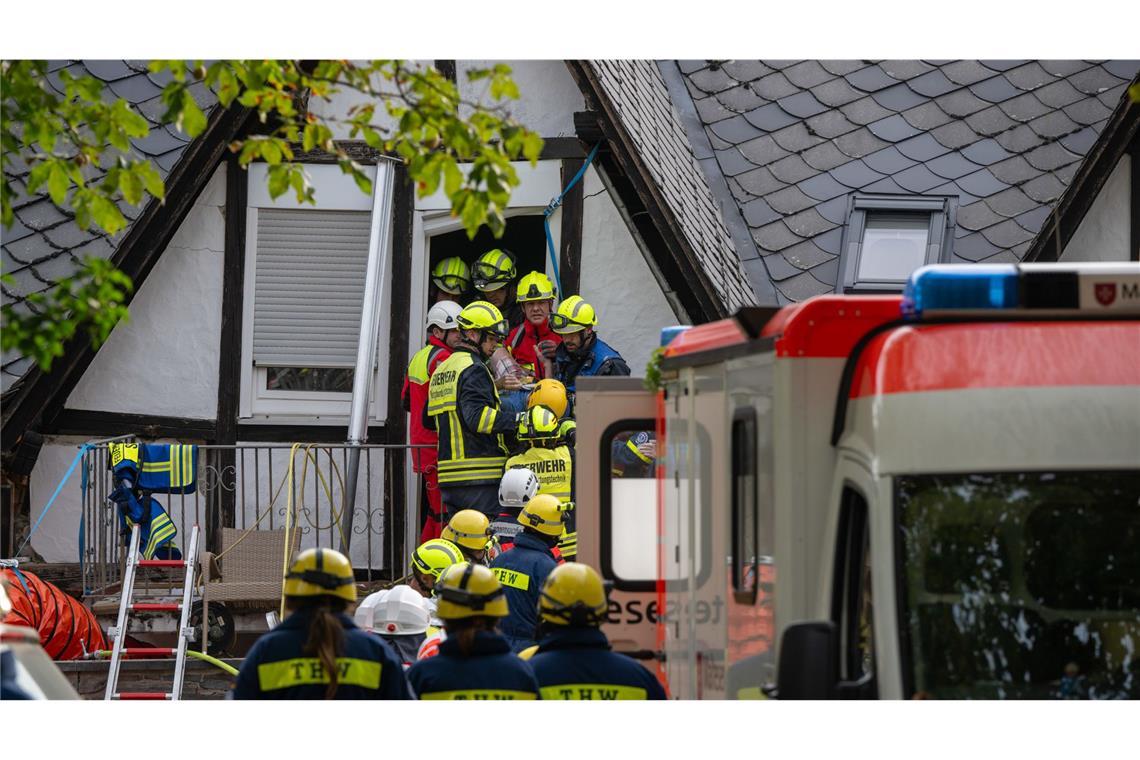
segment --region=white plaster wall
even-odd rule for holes
[[[225,164],[218,168],[130,305],[130,319],[116,326],[69,397],[67,408],[207,419],[214,419],[217,404],[224,253]]]
[[[512,116],[526,127],[545,137],[574,136],[573,112],[585,110],[583,96],[562,60],[483,61],[457,61],[456,67],[461,96],[465,99],[479,100],[488,85],[486,80],[468,84],[465,72],[474,68],[488,68],[497,63],[505,63],[512,67],[512,77],[519,89],[520,99],[507,102]]]
[[[49,562],[78,562],[78,536],[80,517],[82,513],[80,487],[81,479],[80,466],[77,466],[71,477],[31,538],[29,545]],[[29,481],[30,519],[33,525],[40,516],[49,498],[79,450],[82,439],[62,437],[45,437],[45,441]]]
[[[1130,191],[1131,157],[1125,153],[1121,158],[1060,257],[1064,261],[1126,261],[1131,259],[1130,253],[1131,195]]]
[[[584,177],[584,208],[581,287],[580,293],[598,312],[600,337],[623,355],[635,376],[643,376],[651,353],[659,345],[661,328],[683,322],[674,313],[614,203],[592,166]]]

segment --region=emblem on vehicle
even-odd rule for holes
[[[1095,296],[1097,301],[1103,306],[1109,306],[1116,300],[1116,283],[1095,283]]]

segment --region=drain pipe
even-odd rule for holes
[[[389,275],[392,244],[392,206],[395,166],[392,160],[382,157],[377,162],[374,184],[369,247],[358,346],[353,382],[353,388],[347,442],[349,449],[344,495],[344,507],[341,518],[343,526],[340,551],[349,557],[360,463],[361,446],[367,442],[367,426],[370,388],[375,357],[383,287]]]

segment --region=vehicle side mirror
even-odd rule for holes
[[[838,638],[835,624],[830,621],[810,621],[790,625],[782,634],[778,666],[776,696],[781,699],[833,699],[836,695],[836,688],[839,681]]]

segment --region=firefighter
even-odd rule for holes
[[[539,482],[539,494],[548,494],[557,498],[563,504],[574,501],[574,452],[559,438],[560,426],[557,415],[546,406],[539,405],[529,408],[519,425],[517,436],[520,442],[528,447],[506,460],[507,470],[523,467],[533,471]],[[563,534],[560,539],[558,548],[562,559],[572,559],[576,554],[576,533],[572,510],[566,514]]]
[[[562,337],[562,342],[557,348],[554,361],[556,378],[564,384],[569,394],[574,394],[576,378],[580,376],[627,376],[631,374],[630,369],[618,352],[600,339],[596,334],[597,316],[593,307],[577,295],[568,298],[559,305],[557,310],[550,318],[551,328]]]
[[[411,448],[411,456],[414,472],[421,474],[423,487],[426,492],[426,507],[420,539],[420,543],[439,536],[442,505],[438,481],[437,446],[438,436],[435,430],[425,427],[423,419],[430,377],[438,366],[451,355],[453,349],[458,343],[457,318],[462,309],[457,303],[444,300],[433,305],[427,315],[428,343],[414,355],[408,367],[401,395],[404,409],[410,416],[410,444],[431,448]]]
[[[539,482],[534,472],[526,468],[507,469],[500,482],[499,495],[500,510],[498,516],[490,525],[500,552],[506,551],[513,546],[515,537],[523,529],[518,520],[518,515],[525,506],[538,492]]]
[[[447,569],[437,583],[436,592],[439,599],[439,616],[443,619],[447,636],[438,646],[438,655],[416,662],[408,672],[408,678],[415,693],[422,699],[483,700],[538,699],[538,685],[530,666],[511,653],[510,645],[496,630],[496,621],[508,616],[509,608],[504,588],[487,567],[470,563],[462,563]]]
[[[559,419],[559,438],[572,448],[575,444],[576,430],[576,423],[573,418],[566,416],[568,401],[565,385],[557,379],[547,378],[538,382],[528,397],[527,405],[528,409],[540,404],[550,408]]]
[[[484,301],[476,301],[464,308],[457,317],[459,339],[452,355],[439,365],[431,377],[425,410],[426,426],[438,431],[438,476],[445,513],[448,519],[461,509],[471,508],[482,512],[490,518],[497,513],[497,488],[507,455],[503,434],[514,432],[517,423],[516,416],[502,413],[497,392],[486,363],[507,333],[507,327],[498,308]]]
[[[430,300],[432,304],[445,300],[460,302],[465,300],[471,284],[471,278],[469,269],[466,263],[459,257],[449,257],[438,262],[432,270],[431,280],[436,290]]]
[[[489,564],[489,554],[493,541],[489,518],[478,510],[467,509],[457,512],[443,529],[442,538],[458,546],[466,561],[485,565]]]
[[[374,593],[361,602],[353,615],[357,626],[378,636],[387,643],[402,661],[405,671],[417,658],[418,650],[430,632],[434,633],[431,623],[431,609],[425,598],[409,586],[400,584],[389,589]]]
[[[491,569],[505,588],[510,607],[510,614],[502,623],[502,631],[516,653],[536,644],[537,606],[542,585],[557,563],[553,550],[563,532],[565,515],[562,505],[556,497],[548,494],[538,494],[530,500],[519,515],[518,521],[524,528],[516,537],[513,547],[501,554],[492,562]]]
[[[410,559],[410,586],[427,599],[433,625],[440,625],[435,613],[437,600],[433,597],[433,589],[443,571],[452,565],[464,561],[462,551],[454,544],[444,539],[431,539],[417,547],[412,553]]]
[[[538,679],[542,699],[567,700],[662,700],[666,698],[663,688],[648,670],[631,658],[611,651],[609,641],[600,628],[605,619],[608,606],[607,596],[601,579],[596,571],[588,565],[572,562],[557,567],[548,577],[542,587],[538,609],[539,619],[538,648],[529,661]]]
[[[478,297],[493,304],[503,313],[511,329],[523,323],[524,315],[514,296],[514,287],[512,282],[517,276],[514,254],[508,250],[496,248],[488,251],[478,258],[472,267],[475,291]]]
[[[535,270],[521,278],[517,285],[517,300],[525,317],[524,321],[512,330],[507,340],[507,346],[515,360],[537,380],[553,377],[553,360],[561,337],[550,328],[549,319],[556,295],[554,283],[544,274]]]
[[[657,459],[657,444],[655,431],[642,431],[620,434],[614,437],[611,453],[611,476],[623,478],[651,478],[655,476],[655,466]]]
[[[238,674],[232,695],[234,699],[413,699],[400,660],[383,640],[359,629],[344,610],[357,599],[352,565],[344,555],[334,550],[317,548],[303,551],[292,564],[285,578],[284,591],[286,609],[292,613],[275,628],[261,637],[249,651]]]

